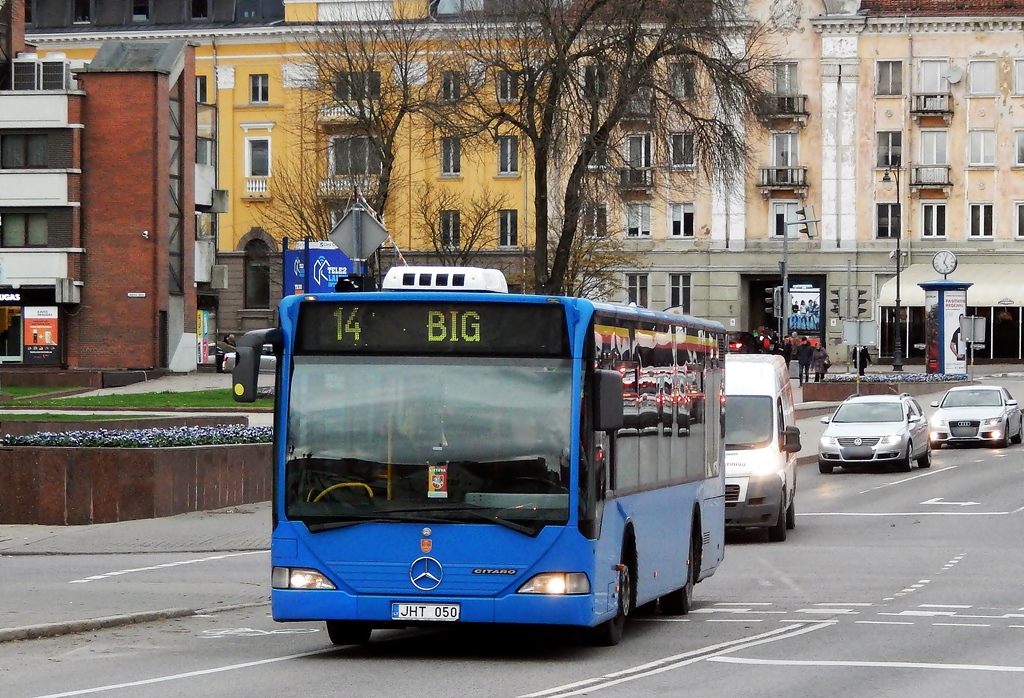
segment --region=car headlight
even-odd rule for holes
[[[898,434],[891,434],[880,439],[880,444],[885,445],[892,445],[901,443],[902,439],[902,436]]]
[[[822,436],[820,439],[820,446],[825,447],[836,446],[838,442],[835,436]]]
[[[536,574],[518,589],[516,593],[531,594],[558,595],[583,594],[589,594],[591,589],[588,578],[585,573],[577,572],[570,573],[558,572]]]
[[[279,589],[302,589],[335,590],[336,586],[321,573],[314,569],[302,568],[272,567],[272,588]]]
[[[982,426],[993,426],[1000,425],[1003,420],[999,416],[994,418],[988,418],[981,421]]]
[[[932,428],[946,427],[947,423],[947,420],[942,418],[938,415],[934,415],[931,419],[931,424]]]

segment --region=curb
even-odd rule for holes
[[[0,629],[0,643],[22,640],[49,638],[66,635],[124,626],[141,623],[192,616],[207,615],[268,605],[269,601],[248,603],[205,609],[173,608],[155,611],[124,614],[81,620],[42,624]]]

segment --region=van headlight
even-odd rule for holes
[[[589,594],[591,590],[588,577],[585,573],[577,572],[568,573],[560,572],[551,572],[534,575],[518,589],[516,593],[531,594],[556,595],[568,595]]]

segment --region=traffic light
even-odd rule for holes
[[[765,306],[765,312],[770,316],[778,317],[779,314],[776,302],[777,295],[776,294],[778,287],[767,287],[765,290],[765,296],[764,300]]]
[[[795,211],[796,215],[801,222],[798,226],[797,233],[798,235],[805,235],[810,236],[807,220],[807,215],[806,208],[800,208]]]
[[[868,310],[867,306],[868,300],[864,297],[867,295],[867,291],[857,289],[856,307],[856,313],[859,318],[862,314],[867,314]]]
[[[774,316],[782,318],[783,314],[783,307],[784,299],[782,286],[774,286],[773,301]]]
[[[841,307],[840,303],[841,299],[840,289],[832,289],[829,291],[830,297],[830,307],[832,314],[838,317],[842,317]]]

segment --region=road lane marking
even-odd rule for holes
[[[778,660],[717,656],[708,658],[706,661],[737,664],[777,666],[814,667],[886,668],[921,669],[930,669],[1018,673],[1024,673],[1024,666],[977,665],[906,662],[822,660]]]
[[[329,653],[337,652],[338,648],[331,647],[323,649],[242,663],[152,678],[129,682],[43,695],[33,698],[67,698],[147,685],[156,684],[254,667]]]
[[[920,512],[800,512],[801,517],[813,516],[860,517],[904,517],[927,516],[996,516],[1007,515],[1011,513],[1006,511],[994,512],[960,511],[922,511]]]
[[[861,624],[893,625],[914,625],[914,622],[910,621],[883,621],[863,620],[859,620],[854,623]]]
[[[928,470],[930,471],[891,482],[885,483],[862,491],[857,494],[864,494],[882,489],[888,487],[901,484],[915,480],[919,478],[945,472],[957,468],[956,464],[942,468]]]
[[[784,639],[788,639],[834,625],[835,621],[821,621],[810,624],[797,623],[746,638],[726,642],[668,657],[619,671],[520,696],[519,698],[567,698],[571,696],[581,695],[689,665],[716,656]]]
[[[186,560],[138,568],[133,568],[120,570],[69,581],[72,584],[87,583],[95,581],[107,579],[133,573],[152,571],[186,565],[219,560],[239,556],[243,556],[270,552],[266,550],[259,550],[224,554],[195,559]]]
[[[969,609],[973,606],[969,605],[947,604],[919,604],[919,608],[932,608],[955,609]]]
[[[937,622],[932,624],[933,626],[954,627],[982,627],[987,628],[992,626],[989,624],[961,623],[943,623]]]

